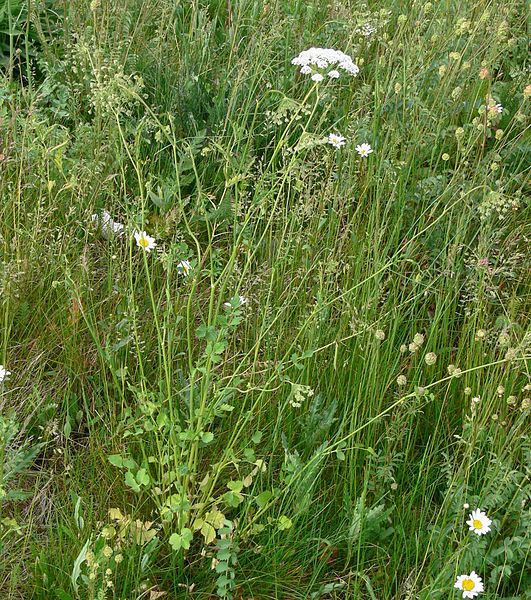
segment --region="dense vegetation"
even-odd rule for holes
[[[18,599],[76,599],[239,598],[395,600],[529,598],[530,446],[529,222],[530,88],[526,1],[375,1],[225,0],[1,0],[0,15],[0,597]]]

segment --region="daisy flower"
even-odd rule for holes
[[[3,365],[0,365],[0,383],[1,383],[12,373],[6,369]]]
[[[344,137],[339,134],[335,133],[330,133],[328,137],[328,143],[338,149],[345,145],[346,142]]]
[[[490,526],[492,522],[488,517],[485,512],[483,512],[479,509],[475,509],[469,516],[469,520],[466,522],[469,526],[469,530],[475,533],[480,536],[492,531]]]
[[[468,598],[472,599],[480,593],[484,591],[484,586],[480,577],[473,571],[468,575],[460,575],[453,586],[463,592],[462,598]]]
[[[177,264],[177,268],[178,272],[186,276],[189,275],[190,271],[191,271],[192,267],[189,261],[187,260],[183,260]]]
[[[137,245],[142,248],[146,251],[149,252],[157,246],[154,238],[150,236],[144,231],[135,231],[134,235]]]
[[[358,154],[363,158],[367,158],[369,154],[373,152],[372,148],[371,147],[368,143],[363,143],[361,144],[356,146],[355,149]]]

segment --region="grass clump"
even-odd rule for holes
[[[1,18],[11,18],[15,4],[27,33],[8,34],[0,90],[0,511],[0,588],[5,598],[348,598],[363,599],[524,598],[529,585],[529,398],[528,177],[530,96],[524,3],[515,0],[496,7],[486,2],[315,3],[246,1],[175,3],[164,0],[74,1],[65,4],[7,3]]]

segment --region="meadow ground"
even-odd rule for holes
[[[276,0],[4,0],[0,1],[0,595],[1,599],[116,600],[172,598],[421,600],[530,598],[529,365],[529,185],[531,80],[528,58],[528,2],[379,0],[373,2]]]

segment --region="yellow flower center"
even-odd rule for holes
[[[463,590],[467,591],[471,591],[475,588],[475,584],[473,580],[471,579],[464,579],[462,583],[462,586]]]
[[[149,245],[149,240],[144,237],[140,237],[138,241],[139,245],[143,247],[143,248],[147,248]]]
[[[474,519],[473,522],[473,527],[476,529],[482,529],[483,525],[482,521],[478,520],[479,519]]]

